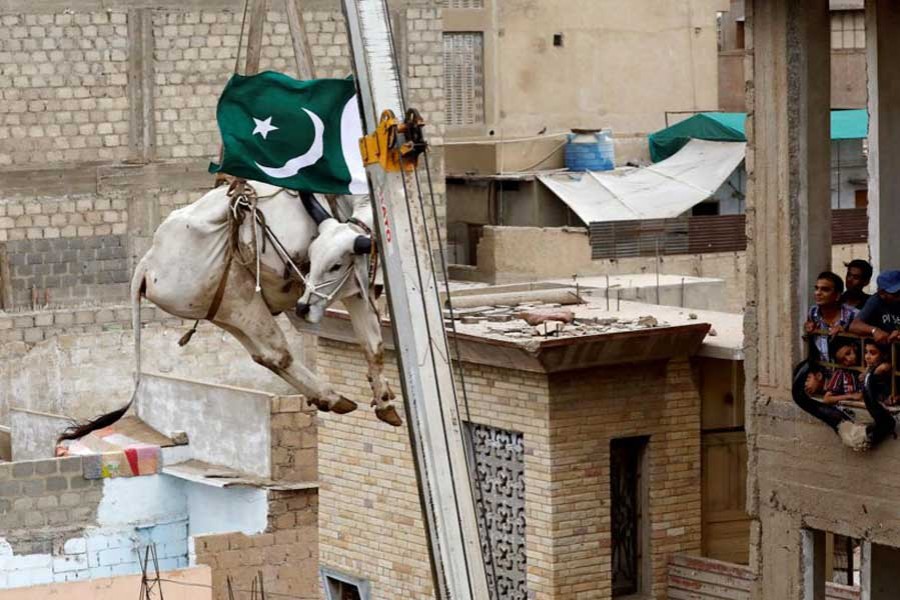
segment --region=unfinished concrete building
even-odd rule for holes
[[[900,585],[900,520],[894,472],[899,446],[891,439],[876,451],[857,455],[841,445],[830,430],[801,411],[790,399],[792,368],[803,356],[800,328],[816,274],[831,267],[830,236],[828,113],[831,90],[831,17],[827,0],[759,0],[747,3],[747,61],[750,146],[748,153],[748,296],[746,330],[749,463],[748,508],[754,520],[750,564],[757,577],[749,587],[753,598],[787,600],[824,599],[828,534],[862,540],[861,586],[871,600],[896,598]],[[869,251],[877,270],[900,267],[900,247],[896,240],[900,184],[897,145],[900,137],[900,76],[895,64],[900,52],[900,5],[889,0],[866,0],[865,20],[870,126],[868,144],[869,194]]]

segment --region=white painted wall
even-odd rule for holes
[[[188,518],[187,503],[187,496],[184,489],[184,482],[169,476],[157,475],[104,479],[103,494],[97,513],[98,525],[102,527],[116,527],[152,524],[157,522]]]
[[[241,532],[249,535],[263,532],[267,526],[268,504],[268,492],[262,489],[243,487],[217,488],[197,483],[185,482],[190,528],[189,535],[193,536],[233,532]]]

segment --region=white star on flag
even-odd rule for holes
[[[253,117],[253,121],[255,122],[255,128],[252,135],[259,133],[264,140],[267,139],[267,135],[272,131],[279,129],[279,128],[271,124],[272,117],[271,116],[264,120],[260,120]]]

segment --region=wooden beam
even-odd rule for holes
[[[268,0],[250,0],[250,6],[248,10],[248,31],[247,46],[244,75],[252,75],[258,73],[261,54],[261,49],[266,15],[268,4]]]
[[[129,57],[128,74],[129,118],[129,162],[145,163],[154,160],[156,147],[154,107],[154,40],[152,28],[152,10],[145,8],[129,10],[127,19],[128,27],[128,53]]]
[[[295,57],[297,65],[297,74],[299,79],[304,80],[312,79],[316,76],[311,53],[306,32],[302,11],[299,5],[301,0],[285,0],[287,12],[288,21],[291,33]]]

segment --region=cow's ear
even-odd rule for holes
[[[355,257],[353,268],[359,291],[361,297],[368,302],[369,286],[369,263],[366,256],[360,256]]]
[[[370,253],[372,248],[372,242],[371,238],[363,235],[360,235],[355,238],[354,242],[353,249],[354,254],[361,255],[366,255]]]

